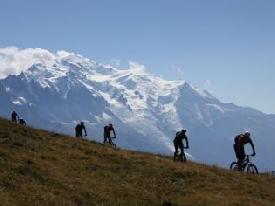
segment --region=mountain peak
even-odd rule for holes
[[[41,49],[16,50],[14,55],[5,54],[13,60],[9,65],[19,65],[26,68],[20,76],[13,75],[0,81],[1,86],[0,93],[1,101],[0,114],[7,116],[7,112],[12,109],[18,111],[32,125],[64,133],[72,134],[76,121],[82,120],[86,122],[88,130],[92,132],[93,136],[100,139],[102,135],[102,127],[111,122],[118,127],[120,144],[124,147],[148,151],[155,151],[161,153],[169,153],[173,149],[172,140],[176,132],[183,127],[187,128],[194,144],[201,145],[219,142],[223,145],[228,145],[228,141],[231,142],[233,136],[247,128],[258,128],[260,124],[266,135],[266,145],[273,145],[271,137],[274,133],[274,120],[251,110],[236,106],[222,103],[208,92],[197,88],[187,82],[181,80],[171,81],[147,72],[144,66],[136,62],[130,62],[128,69],[120,69],[110,66],[96,63],[80,55],[63,51],[54,54]],[[189,151],[193,157],[200,160],[215,163],[219,162],[223,165],[230,160],[231,148],[226,146],[221,152],[218,147],[211,151],[206,147]],[[274,165],[274,160],[265,156],[266,160]],[[222,152],[228,149],[225,156]],[[260,135],[255,132],[255,136]]]
[[[132,73],[130,74],[137,75],[144,75],[148,74],[146,72],[145,66],[136,62],[131,61],[130,63],[129,61],[129,69],[128,71]]]

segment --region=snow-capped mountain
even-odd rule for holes
[[[183,81],[169,81],[146,72],[142,66],[132,62],[128,69],[120,69],[110,66],[102,65],[76,54],[63,52],[51,55],[51,59],[36,62],[19,75],[12,75],[0,80],[0,115],[8,117],[12,110],[16,110],[19,114],[25,118],[30,125],[64,133],[73,134],[75,124],[82,119],[87,125],[90,138],[102,141],[103,125],[113,122],[118,134],[117,144],[124,148],[164,153],[171,153],[172,141],[176,131],[183,127],[187,128],[191,146],[190,153],[195,160],[210,163],[216,163],[227,166],[234,157],[232,146],[235,135],[246,130],[250,130],[256,145],[257,155],[257,162],[262,168],[267,169],[275,166],[275,153],[273,148],[275,141],[275,116],[265,114],[253,109],[240,107],[233,104],[223,103],[206,91],[201,91]]]

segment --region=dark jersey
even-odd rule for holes
[[[19,121],[19,124],[23,125],[27,125],[26,124],[25,120],[21,118]]]
[[[246,144],[251,143],[249,144],[253,145],[253,142],[251,138],[242,134],[241,134],[237,136],[236,136],[234,140],[236,145],[239,146],[244,146]]]
[[[76,134],[82,134],[82,130],[84,130],[86,134],[86,129],[84,125],[82,124],[78,124],[75,128]]]
[[[109,126],[105,126],[104,129],[104,137],[110,137],[111,136],[111,132],[112,130],[115,137],[116,135],[114,128]]]
[[[16,120],[18,118],[18,114],[16,112],[12,112],[12,116],[11,114],[12,118],[12,120]]]
[[[183,141],[184,139],[187,140],[187,135],[186,137],[185,133],[181,132],[177,132],[176,134],[176,138],[175,136],[173,143],[174,141],[174,144],[179,145],[183,145]]]

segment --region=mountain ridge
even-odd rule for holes
[[[104,125],[113,122],[119,133],[118,143],[125,148],[169,154],[173,151],[172,139],[178,129],[187,128],[191,143],[190,154],[198,161],[210,163],[217,163],[226,167],[234,157],[232,147],[234,136],[246,130],[250,130],[256,143],[256,149],[259,149],[260,158],[255,160],[263,169],[272,167],[275,163],[272,157],[274,153],[271,146],[275,143],[274,137],[275,129],[275,118],[254,109],[221,102],[207,91],[202,91],[182,80],[169,81],[146,72],[144,66],[132,62],[129,69],[120,69],[96,63],[80,55],[69,53],[51,54],[50,60],[44,60],[34,64],[19,75],[8,76],[0,81],[3,87],[0,94],[2,101],[6,103],[0,110],[0,114],[8,117],[10,110],[16,110],[33,126],[52,130],[69,134],[73,134],[74,125],[81,120],[85,121],[89,131],[95,139],[102,141],[102,129]],[[270,150],[270,155],[264,152]],[[212,145],[221,145],[218,148]]]

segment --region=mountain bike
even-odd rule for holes
[[[254,166],[254,164],[250,162],[250,157],[254,156],[252,155],[246,155],[244,160],[243,161],[241,168],[238,167],[238,163],[234,161],[235,162],[232,162],[230,166],[230,170],[236,171],[240,171],[244,172],[246,171],[247,173],[254,174],[258,174],[258,170],[256,166],[255,164]]]
[[[187,161],[185,151],[184,150],[189,148],[187,147],[183,147],[183,149],[182,153],[183,153],[181,156],[181,151],[178,151],[178,153],[174,153],[174,161],[178,161],[185,162]]]

